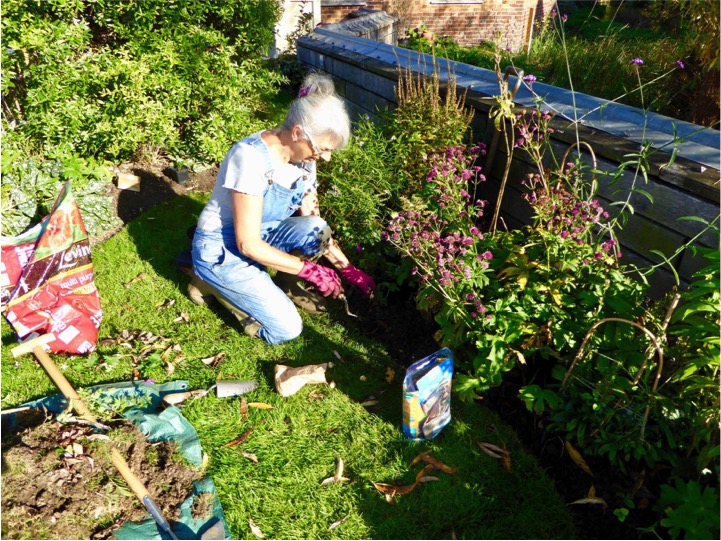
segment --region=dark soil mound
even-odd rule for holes
[[[145,486],[163,514],[171,522],[179,517],[179,505],[192,493],[193,481],[203,476],[187,464],[172,443],[166,442],[151,444],[131,422],[117,422],[108,434],[95,434],[89,426],[66,424],[53,420],[14,432],[2,431],[2,539],[108,539],[124,521],[139,521],[146,518],[147,512],[112,464],[110,452],[112,444],[125,457],[132,471]]]

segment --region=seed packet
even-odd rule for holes
[[[413,364],[407,369],[403,384],[403,429],[405,436],[416,441],[433,439],[451,421],[450,401],[453,370],[453,354],[448,348],[444,348]]]

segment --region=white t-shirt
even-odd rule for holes
[[[221,165],[215,186],[207,204],[199,217],[198,228],[205,231],[213,231],[233,223],[232,191],[262,197],[270,179],[276,183],[289,189],[300,176],[306,176],[305,184],[306,192],[314,192],[318,189],[315,163],[284,163],[266,148],[258,148],[256,144],[266,144],[258,137],[251,136],[233,145],[227,154]],[[251,144],[253,138],[261,143]]]

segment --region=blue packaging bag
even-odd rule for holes
[[[453,354],[448,348],[444,348],[429,356],[414,363],[407,369],[403,384],[403,431],[406,437],[417,441],[433,439],[451,421],[450,401],[453,370]]]

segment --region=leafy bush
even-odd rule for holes
[[[666,515],[661,521],[661,525],[667,527],[672,538],[676,539],[683,533],[685,539],[717,539],[719,535],[719,496],[715,487],[704,487],[695,481],[684,482],[680,480],[676,480],[675,486],[665,485],[661,486],[660,510]]]
[[[419,305],[432,312],[440,326],[438,337],[442,344],[457,350],[466,374],[458,374],[456,388],[466,400],[501,382],[502,375],[513,368],[517,360],[526,364],[536,352],[546,357],[560,358],[572,352],[594,320],[622,309],[631,317],[638,315],[637,307],[644,287],[620,271],[612,249],[615,243],[599,234],[598,225],[607,215],[595,200],[580,201],[566,189],[573,172],[560,176],[547,187],[537,185],[539,176],[533,177],[528,198],[534,212],[533,225],[523,230],[483,234],[478,226],[487,202],[472,197],[475,182],[484,180],[473,161],[484,150],[478,146],[471,149],[458,147],[431,158],[423,205],[418,209],[399,213],[388,227],[387,238],[404,254],[413,259],[420,278]]]
[[[464,107],[463,98],[456,94],[455,79],[449,79],[445,98],[440,95],[439,70],[435,69],[428,78],[416,77],[410,69],[399,74],[398,105],[394,113],[384,114],[385,123],[379,127],[366,119],[360,121],[354,130],[354,137],[349,146],[334,157],[333,161],[319,167],[320,190],[323,195],[324,215],[334,227],[334,236],[349,253],[356,252],[355,258],[363,267],[371,272],[379,285],[380,299],[384,301],[386,293],[397,290],[409,277],[410,269],[399,262],[397,252],[380,239],[384,225],[393,213],[401,209],[408,196],[420,189],[427,170],[424,160],[437,148],[456,144],[466,138],[472,113]]]
[[[19,0],[3,3],[3,28],[5,47],[2,52],[3,66],[9,76],[3,78],[3,100],[8,121],[6,137],[29,138],[33,152],[42,153],[57,147],[69,152],[118,161],[132,158],[145,149],[164,150],[202,162],[220,161],[234,140],[260,126],[253,114],[262,107],[262,96],[279,84],[280,76],[263,67],[257,52],[271,40],[274,2],[242,2],[220,5],[210,2],[171,3],[152,0],[136,3],[98,2],[23,2]],[[243,17],[254,17],[258,11],[259,20],[252,23]],[[244,27],[250,35],[238,32]]]
[[[85,227],[91,237],[113,228],[121,223],[112,208],[111,199],[105,196],[106,187],[112,177],[110,169],[92,159],[84,160],[73,155],[41,161],[37,158],[26,158],[4,150],[2,164],[2,205],[3,211],[2,234],[8,236],[18,235],[30,226],[38,222],[49,213],[63,182],[73,180],[73,194],[81,211]]]
[[[354,259],[365,269],[376,276],[385,272],[379,268],[383,261],[383,254],[380,245],[382,226],[388,216],[388,208],[397,200],[398,176],[394,161],[392,142],[387,139],[380,128],[367,119],[361,119],[355,127],[352,138],[348,146],[334,156],[332,161],[319,167],[319,190],[323,198],[323,215],[334,228],[334,236],[346,252],[355,254]]]
[[[9,0],[2,3],[2,47],[3,161],[3,203],[7,204],[3,219],[5,232],[16,231],[44,211],[56,179],[72,177],[78,202],[88,201],[88,229],[104,227],[100,203],[101,184],[107,184],[111,176],[97,171],[105,161],[153,160],[162,155],[191,166],[219,162],[234,141],[262,126],[256,114],[264,108],[264,97],[277,89],[284,76],[267,68],[261,58],[273,41],[273,30],[281,12],[278,0],[183,1],[147,0],[120,3],[113,0]]]
[[[433,56],[433,73],[427,77],[420,72],[415,75],[411,67],[400,72],[396,93],[397,108],[387,119],[387,135],[394,143],[394,149],[400,166],[398,179],[401,184],[399,192],[403,196],[415,193],[421,186],[421,182],[427,171],[425,161],[432,152],[456,145],[466,140],[473,115],[473,110],[464,107],[465,96],[458,96],[455,79],[451,73],[446,86],[445,96],[441,96],[439,66]]]

